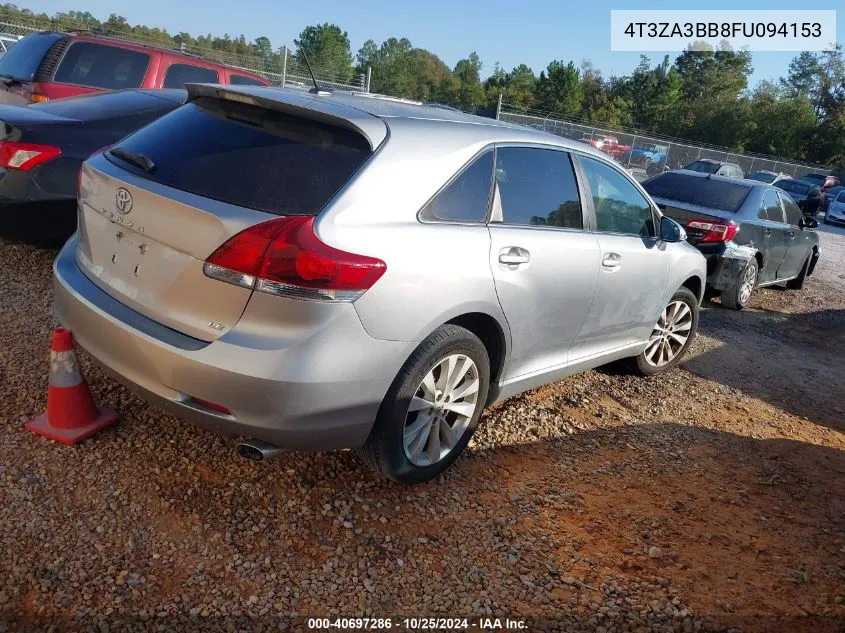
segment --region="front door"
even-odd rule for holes
[[[600,249],[600,269],[595,297],[583,327],[570,354],[570,361],[599,356],[617,349],[647,341],[662,310],[669,270],[669,258],[666,252],[666,244],[658,240],[656,233],[656,215],[649,201],[627,176],[606,162],[580,155],[578,159],[590,189],[596,238]]]
[[[491,239],[490,264],[499,300],[511,330],[512,346],[510,361],[503,378],[506,382],[545,372],[566,364],[568,350],[581,328],[592,303],[599,267],[599,247],[596,237],[584,229],[584,214],[570,156],[565,151],[532,147],[506,146],[497,148],[493,208],[489,228]]]
[[[812,244],[809,233],[800,226],[803,216],[798,206],[788,196],[781,196],[788,225],[787,231],[789,240],[786,255],[777,272],[777,278],[782,280],[794,278],[800,273],[801,269],[811,252]]]

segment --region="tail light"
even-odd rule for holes
[[[54,146],[6,141],[0,141],[0,167],[8,169],[27,170],[61,155],[61,148]]]
[[[382,276],[386,269],[385,263],[379,259],[338,250],[321,242],[314,233],[314,216],[287,216],[261,223],[238,233],[218,248],[204,263],[204,273],[211,278],[262,292],[295,298],[325,301],[352,301],[358,298]]]
[[[43,94],[37,93],[32,93],[30,96],[30,103],[43,103],[49,101],[49,97]]]
[[[736,234],[738,229],[738,225],[731,223],[721,223],[702,220],[692,220],[687,223],[687,228],[696,230],[703,233],[702,237],[697,241],[702,242],[723,242],[731,240]]]

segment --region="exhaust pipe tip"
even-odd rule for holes
[[[255,439],[250,439],[237,445],[236,450],[239,456],[252,461],[265,461],[277,456],[283,451],[283,449],[271,443]]]

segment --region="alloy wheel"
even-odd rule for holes
[[[745,270],[739,291],[739,300],[741,305],[745,305],[749,300],[754,288],[757,273],[756,266],[749,264]]]
[[[418,387],[407,411],[403,433],[403,444],[406,457],[416,466],[429,466],[443,459],[453,450],[467,430],[479,404],[478,399],[480,383],[478,368],[473,360],[464,354],[450,354],[429,370]]]
[[[656,367],[661,367],[671,362],[682,351],[690,337],[693,320],[693,312],[685,301],[676,300],[669,303],[662,313],[651,335],[644,354],[646,362],[650,365]]]

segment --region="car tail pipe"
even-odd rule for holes
[[[265,441],[256,439],[250,439],[238,444],[236,450],[240,456],[253,461],[265,461],[276,457],[282,453],[284,449]]]

